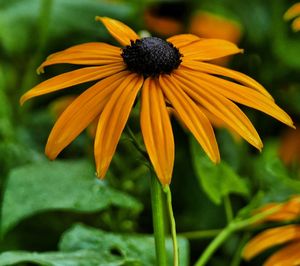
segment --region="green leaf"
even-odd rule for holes
[[[5,252],[0,255],[0,266],[12,265],[17,263],[26,262],[34,262],[41,265],[54,266],[98,266],[103,265],[107,266],[128,265],[136,265],[150,266],[155,265],[155,252],[154,237],[147,235],[123,235],[110,233],[97,229],[78,224],[73,227],[63,234],[60,244],[60,252],[54,252],[38,253],[15,251],[17,252]],[[179,237],[180,263],[181,266],[187,266],[189,261],[189,245],[186,239]],[[169,265],[171,265],[172,257],[172,242],[169,237],[166,242]]]
[[[210,199],[216,204],[221,204],[223,197],[231,193],[234,193],[246,196],[249,195],[249,190],[245,181],[241,177],[237,175],[234,171],[227,163],[223,161],[218,164],[212,163],[209,158],[208,158],[194,138],[190,137],[190,144],[194,168],[199,181],[203,189],[207,194]]]
[[[102,265],[109,266],[134,265],[139,265],[134,263],[134,261],[125,259],[115,256],[106,256],[101,252],[94,251],[88,250],[80,250],[73,252],[47,252],[43,253],[29,252],[17,251],[5,252],[0,255],[0,266],[6,266],[24,262],[30,262],[35,263],[39,265],[52,266],[98,266]]]
[[[261,154],[254,159],[251,169],[253,170],[252,177],[251,175],[253,181],[257,187],[258,192],[251,199],[250,203],[242,209],[240,211],[238,215],[240,217],[247,217],[252,214],[255,209],[259,209],[264,205],[271,202],[283,202],[289,199],[293,195],[300,194],[300,181],[297,179],[292,179],[290,176],[288,171],[282,162],[278,157],[279,146],[278,142],[274,140],[269,141],[265,142],[264,148]]]
[[[123,20],[127,20],[135,11],[132,3],[109,3],[106,1],[93,0],[77,1],[68,0],[52,1],[48,8],[49,18],[47,25],[43,25],[43,29],[38,29],[41,22],[40,12],[45,1],[37,0],[33,0],[29,1],[25,0],[12,1],[8,4],[3,4],[0,8],[0,36],[4,49],[10,54],[25,52],[28,47],[36,46],[36,42],[41,36],[40,30],[49,30],[48,34],[51,39],[62,38],[69,34],[74,36],[78,39],[88,35],[97,37],[101,28],[103,33],[105,32],[100,23],[95,22],[95,16],[107,16]],[[33,31],[37,35],[34,41],[31,37]],[[14,28],[9,26],[14,24]]]
[[[122,208],[127,208],[137,212],[141,210],[141,204],[131,197],[108,186],[107,183],[99,180],[95,177],[94,168],[89,162],[82,160],[76,161],[61,161],[36,163],[13,169],[10,173],[8,179],[4,193],[2,210],[1,215],[1,232],[3,234],[22,220],[37,213],[52,210],[69,210],[79,212],[94,212],[102,210],[113,205]]]
[[[119,254],[122,257],[126,258],[137,259],[144,263],[141,265],[155,265],[155,250],[154,239],[152,236],[142,235],[123,235],[105,232],[101,230],[78,224],[65,233],[62,238],[60,244],[60,250],[67,252],[72,252],[84,249],[85,250],[89,250],[100,251],[107,255],[113,253]],[[188,265],[188,261],[189,251],[188,242],[185,238],[179,237],[178,240],[180,259],[180,266]],[[168,256],[170,263],[167,265],[171,265],[172,255],[172,242],[169,237],[166,242]]]
[[[263,199],[263,204],[271,201],[283,201],[288,199],[291,195],[300,193],[300,181],[297,179],[292,179],[288,171],[282,162],[278,157],[278,143],[275,141],[268,141],[265,146],[261,155],[254,160],[253,173],[253,177],[257,180],[258,184],[260,190],[264,191],[265,195]]]

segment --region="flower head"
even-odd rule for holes
[[[300,226],[293,224],[268,229],[257,235],[246,244],[243,251],[243,257],[247,260],[249,260],[266,250],[272,247],[284,244],[287,245],[277,251],[270,257],[267,260],[263,265],[266,266],[291,266],[300,264],[300,256],[299,252],[300,244]],[[264,221],[273,221],[282,222],[291,221],[300,218],[300,196],[296,196],[281,206],[278,211],[268,216]],[[261,209],[261,211],[265,211],[269,209],[277,206],[278,204],[274,203],[268,205]]]
[[[294,19],[292,23],[292,29],[295,31],[299,31],[300,29],[300,2],[293,5],[285,12],[284,17],[285,20],[289,20]]]
[[[168,109],[172,108],[180,119],[195,137],[209,157],[214,162],[219,162],[220,158],[218,147],[210,120],[206,114],[210,113],[222,120],[252,145],[261,150],[262,143],[255,129],[250,121],[234,102],[240,103],[259,110],[270,115],[289,126],[293,126],[291,119],[284,111],[277,106],[268,92],[258,83],[246,75],[235,71],[211,64],[207,61],[242,52],[235,44],[224,40],[212,39],[201,39],[195,35],[187,34],[178,35],[165,40],[154,37],[140,38],[131,28],[116,20],[104,17],[96,17],[102,22],[113,37],[121,44],[121,48],[104,43],[88,43],[77,45],[60,52],[50,55],[42,64],[38,70],[42,72],[44,67],[55,64],[66,63],[90,66],[59,75],[43,82],[30,90],[21,97],[21,104],[33,97],[56,91],[89,81],[98,81],[74,100],[57,120],[49,136],[45,151],[48,158],[53,159],[83,131],[93,120],[99,117],[94,144],[94,152],[97,170],[97,174],[101,179],[105,176],[123,130],[128,119],[135,100],[141,89],[141,97],[140,124],[145,145],[155,171],[162,184],[169,184],[171,179],[174,160],[174,139]]]

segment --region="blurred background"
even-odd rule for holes
[[[33,99],[20,108],[19,101],[20,96],[39,82],[75,68],[69,65],[60,65],[48,67],[43,75],[36,75],[36,69],[49,54],[85,42],[105,42],[116,44],[101,23],[95,21],[95,16],[106,16],[123,21],[137,32],[148,31],[151,35],[163,38],[182,33],[192,33],[204,38],[221,38],[236,43],[245,53],[213,62],[247,74],[265,86],[277,102],[292,118],[296,125],[300,123],[300,33],[293,32],[290,21],[283,21],[283,14],[295,1],[254,0],[250,1],[228,0],[187,0],[183,1],[117,0],[87,0],[83,1],[61,0],[0,0],[0,178],[1,220],[0,265],[86,265],[155,265],[153,240],[147,235],[152,234],[152,225],[148,170],[126,133],[122,137],[105,181],[96,181],[93,157],[93,128],[88,129],[66,148],[55,162],[49,162],[44,154],[44,147],[49,133],[56,119],[72,99],[91,84],[85,84]],[[300,131],[290,129],[260,112],[243,108],[255,126],[264,143],[263,153],[259,153],[216,121],[215,127],[223,163],[216,167],[209,162],[198,145],[177,121],[172,120],[176,145],[176,159],[172,182],[173,204],[180,242],[181,258],[182,265],[192,265],[217,232],[234,216],[241,212],[248,213],[267,202],[284,201],[292,195],[300,193]],[[248,263],[239,258],[243,246],[255,230],[233,235],[212,258],[208,265],[261,265],[268,254],[261,255]],[[129,123],[137,139],[141,141],[138,110],[133,110]],[[198,235],[192,231],[207,232]]]

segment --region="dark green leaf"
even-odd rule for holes
[[[36,163],[28,165],[12,170],[9,176],[4,193],[3,203],[1,217],[1,230],[2,234],[22,220],[34,214],[49,210],[72,210],[78,212],[94,212],[102,210],[112,205],[137,211],[141,210],[141,205],[133,198],[123,193],[109,187],[106,182],[101,181],[96,178],[94,171],[94,167],[86,161],[61,161]]]
[[[5,252],[0,255],[0,266],[11,265],[22,262],[34,262],[40,265],[55,266],[98,266],[103,265],[107,266],[128,265],[139,265],[150,266],[155,265],[155,252],[154,239],[152,236],[140,235],[122,235],[111,233],[81,225],[76,225],[63,235],[60,245],[60,252],[35,253],[29,252]],[[188,266],[189,257],[189,248],[187,240],[183,238],[179,238],[180,262],[180,266]],[[167,239],[167,249],[169,261],[169,265],[171,265],[172,257],[172,244],[171,239]]]
[[[266,195],[263,200],[264,203],[272,201],[283,201],[289,198],[290,195],[300,193],[300,181],[290,178],[288,171],[281,161],[278,156],[278,142],[270,141],[265,144],[262,154],[255,159],[253,170],[254,170],[253,177],[257,180],[260,190],[264,191]]]
[[[244,180],[236,174],[232,168],[224,161],[216,165],[210,161],[194,138],[191,138],[190,143],[191,149],[194,168],[199,181],[203,189],[207,194],[212,201],[216,204],[221,204],[223,197],[231,193],[234,193],[246,196],[249,194],[249,190]]]
[[[121,235],[107,232],[81,225],[76,225],[65,233],[62,238],[60,244],[60,250],[67,252],[67,251],[72,252],[84,249],[87,250],[101,251],[108,256],[109,254],[116,253],[125,258],[137,259],[144,263],[141,265],[155,265],[155,252],[154,239],[152,236],[138,235],[134,236],[130,235]],[[178,240],[180,255],[180,266],[188,265],[188,243],[186,239],[180,237]],[[167,239],[167,250],[171,266],[172,250],[172,244],[171,239]]]
[[[39,265],[52,266],[98,266],[103,265],[107,266],[136,265],[142,265],[134,263],[134,261],[114,256],[106,256],[101,252],[89,250],[80,250],[73,252],[48,252],[44,253],[28,252],[17,251],[5,252],[0,255],[0,266],[6,266],[24,262],[30,262],[35,263]]]

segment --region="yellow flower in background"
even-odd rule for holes
[[[191,33],[196,35],[202,38],[213,38],[222,39],[238,44],[241,38],[242,34],[242,26],[237,22],[233,20],[227,18],[210,12],[204,11],[197,11],[191,18],[188,31]],[[214,60],[214,63],[222,65],[226,65],[229,61],[230,57],[217,58],[219,59]]]
[[[159,35],[166,36],[171,36],[182,32],[184,27],[182,22],[179,20],[170,17],[164,16],[159,16],[150,10],[146,10],[144,14],[144,18],[145,26],[146,26],[148,30],[152,31]]]
[[[287,245],[277,251],[264,262],[263,266],[295,266],[300,265],[300,225],[288,225],[286,226],[281,226],[276,228],[268,229],[254,237],[250,242],[248,242],[244,250],[243,256],[247,261],[264,251],[272,247],[284,244]]]
[[[280,140],[279,155],[283,162],[287,165],[291,165],[294,163],[300,163],[300,128],[298,127],[294,130],[289,129],[284,132]]]
[[[246,244],[243,251],[243,257],[247,260],[249,260],[270,248],[280,245],[285,244],[287,245],[280,249],[267,259],[267,261],[262,265],[267,266],[291,266],[300,265],[300,255],[299,251],[300,247],[300,225],[287,225],[285,226],[281,226],[274,228],[268,229],[257,235]],[[283,204],[273,203],[268,204],[259,210],[260,213],[271,209],[277,206],[280,207],[276,212],[271,214],[264,219],[263,222],[289,222],[300,218],[300,196],[293,196],[289,201]]]
[[[262,222],[286,222],[294,220],[300,217],[300,196],[293,196],[289,201],[283,204],[279,204],[282,206],[277,211],[267,216]],[[275,207],[280,205],[277,203],[271,203],[267,204],[258,211],[258,213],[260,212],[264,212],[270,210]]]
[[[204,38],[215,38],[227,40],[236,44],[240,41],[242,33],[241,25],[235,21],[222,16],[218,15],[205,11],[198,11],[192,16],[189,28],[189,32]]]
[[[297,3],[293,5],[285,12],[284,17],[285,20],[289,20],[294,19],[292,23],[292,29],[295,31],[299,31],[300,29],[300,3]]]
[[[43,82],[34,87],[21,97],[21,104],[31,98],[70,87],[81,83],[98,80],[96,83],[76,98],[61,115],[55,124],[49,136],[45,150],[46,155],[51,159],[55,159],[60,152],[67,146],[95,119],[99,116],[94,145],[94,153],[96,164],[97,174],[101,179],[105,176],[121,135],[129,116],[137,95],[141,90],[140,118],[141,130],[146,148],[155,171],[162,184],[166,185],[170,183],[173,169],[174,157],[174,141],[168,108],[173,108],[185,125],[195,137],[211,160],[217,163],[220,159],[218,147],[211,122],[205,113],[210,113],[222,120],[247,141],[259,150],[262,148],[262,143],[252,123],[234,102],[254,108],[272,116],[282,122],[293,127],[292,121],[288,115],[276,105],[272,97],[259,83],[242,73],[211,64],[207,61],[242,52],[235,44],[224,40],[214,39],[203,39],[191,34],[176,35],[166,40],[154,37],[140,38],[131,28],[116,20],[104,17],[96,17],[102,22],[113,37],[121,44],[122,48],[103,43],[88,43],[77,45],[49,56],[39,69],[40,72],[49,65],[65,63],[90,66],[59,75]]]

